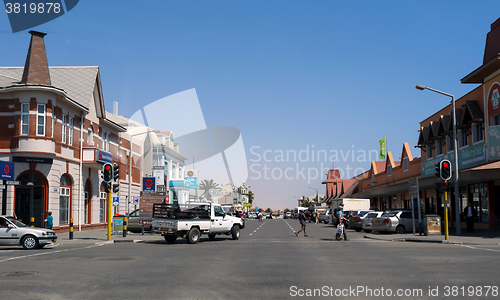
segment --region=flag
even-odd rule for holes
[[[380,159],[384,159],[386,157],[387,153],[387,136],[385,136],[385,137],[380,140],[379,139],[380,148],[380,152],[379,157]]]

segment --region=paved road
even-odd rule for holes
[[[303,295],[329,296],[325,298],[380,299],[495,299],[495,290],[490,289],[488,297],[484,296],[487,288],[482,287],[482,297],[477,297],[479,286],[499,286],[498,273],[500,266],[500,246],[490,245],[467,246],[438,244],[389,242],[363,238],[363,233],[348,231],[350,242],[333,241],[334,230],[331,225],[311,224],[307,226],[309,237],[296,237],[293,232],[300,228],[297,220],[263,220],[249,220],[238,242],[224,236],[212,241],[205,238],[195,245],[187,244],[182,238],[174,244],[168,244],[160,237],[154,237],[140,243],[126,243],[75,245],[66,244],[40,250],[26,251],[16,248],[0,248],[0,287],[3,298],[26,299],[277,299],[299,298]],[[447,286],[456,286],[457,296],[464,293],[466,297],[452,297],[453,289],[448,290],[450,297],[445,297]],[[468,297],[469,286],[474,287],[473,297]],[[429,297],[430,290],[438,293],[438,297]],[[387,298],[388,288],[393,295]],[[397,297],[396,293],[403,293],[403,297]],[[343,293],[345,297],[335,296]]]

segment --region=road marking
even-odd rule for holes
[[[483,248],[479,248],[468,245],[458,245],[461,246],[466,247],[471,249],[482,250],[497,252],[500,252],[500,250],[494,249]]]
[[[9,258],[1,260],[0,259],[0,263],[8,261],[16,260],[18,259],[32,257],[38,256],[51,254],[55,253],[71,251],[75,250],[88,249],[104,245],[104,243],[100,243],[93,245],[79,248],[75,248],[63,250],[58,250],[49,252],[45,252],[32,254],[21,256]]]

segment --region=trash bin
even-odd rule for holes
[[[441,220],[439,215],[434,215],[430,214],[432,215],[426,215],[424,216],[423,225],[424,234],[427,235],[441,235]]]
[[[116,215],[114,216],[113,217],[113,233],[121,233],[123,230],[123,226],[125,215]]]

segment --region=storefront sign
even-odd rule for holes
[[[10,180],[14,179],[13,175],[14,171],[14,164],[9,162],[0,162],[0,179],[5,180]]]
[[[249,202],[245,203],[244,202],[244,207],[251,207],[251,203],[247,203]]]
[[[20,181],[6,181],[5,184],[8,185],[20,185]]]
[[[156,187],[157,186],[164,186],[165,178],[164,167],[153,166],[153,175],[155,178]],[[156,190],[158,190],[157,188]]]
[[[143,191],[155,191],[156,186],[155,185],[155,177],[143,177]]]
[[[47,164],[51,164],[53,163],[53,159],[51,158],[42,158],[24,157],[18,157],[14,156],[13,158],[13,162],[26,163],[36,163]]]
[[[486,153],[485,142],[483,141],[467,147],[458,150],[458,164],[459,170],[475,166],[482,164],[486,162]],[[451,167],[453,171],[455,170],[454,161],[454,157],[453,152],[440,156],[436,158],[430,159],[422,163],[422,178],[430,176],[435,174],[435,164],[440,162],[441,160],[448,159],[451,163]]]
[[[97,156],[96,160],[97,162],[108,163],[113,163],[112,159],[113,157],[111,153],[101,150],[97,149]]]
[[[500,125],[495,125],[497,126],[490,126],[488,129],[488,154],[489,160],[496,160],[500,159]]]

